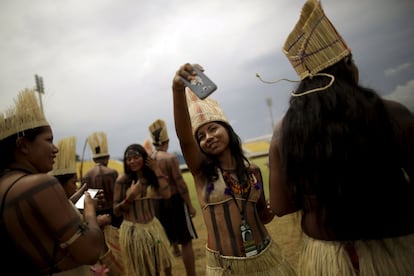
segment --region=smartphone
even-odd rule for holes
[[[217,85],[206,76],[198,67],[199,66],[194,65],[193,68],[196,73],[196,75],[194,79],[190,81],[187,80],[181,77],[181,78],[187,87],[188,87],[195,93],[197,97],[203,100],[207,97],[217,89]]]
[[[75,206],[79,209],[84,209],[84,205],[85,195],[83,194],[76,203]],[[97,193],[98,193],[99,189],[89,189],[87,190],[90,194],[91,198],[94,198]]]

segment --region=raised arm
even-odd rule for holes
[[[191,122],[185,93],[185,86],[180,76],[189,80],[190,80],[194,77],[195,73],[191,64],[187,63],[179,68],[174,77],[172,87],[173,93],[174,115],[175,127],[182,152],[188,167],[193,174],[199,172],[203,157],[203,156],[195,139],[192,132]]]

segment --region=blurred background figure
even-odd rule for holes
[[[110,156],[108,149],[107,137],[104,132],[94,132],[86,139],[90,147],[95,164],[96,165],[86,172],[82,179],[82,184],[86,184],[88,189],[96,189],[103,190],[104,198],[102,205],[98,206],[97,210],[97,214],[110,214],[111,218],[111,224],[115,227],[119,228],[122,218],[116,217],[113,216],[113,195],[115,182],[118,176],[118,172],[114,169],[108,167]]]
[[[187,276],[195,275],[195,258],[192,244],[192,240],[197,238],[197,234],[193,224],[192,217],[196,216],[196,211],[191,202],[188,187],[182,175],[177,155],[168,152],[169,142],[169,138],[166,124],[164,120],[158,119],[149,125],[149,130],[154,148],[150,156],[157,160],[162,173],[168,177],[167,181],[171,190],[171,198],[163,199],[158,200],[158,217],[166,232],[169,240],[173,248],[174,256],[182,256],[183,262],[186,270]],[[179,246],[181,243],[181,253]]]
[[[119,236],[120,248],[125,271],[125,275],[160,275],[163,270],[166,276],[172,275],[172,265],[174,262],[174,258],[169,248],[169,242],[163,227],[155,215],[154,203],[154,199],[160,197],[168,198],[171,195],[166,176],[162,174],[157,161],[153,159],[149,158],[148,154],[144,147],[139,144],[131,144],[126,149],[123,156],[124,164],[124,173],[119,176],[116,182],[114,197],[114,214],[118,216],[123,216],[123,220],[120,227]]]
[[[118,176],[118,172],[115,169],[108,167],[110,156],[108,148],[107,136],[105,132],[98,131],[91,134],[87,139],[88,144],[92,153],[93,160],[95,164],[82,178],[82,184],[86,184],[88,189],[97,189],[103,191],[103,196],[100,192],[97,196],[102,203],[98,205],[97,211],[97,215],[109,215],[111,219],[110,225],[104,227],[105,240],[111,254],[108,254],[108,262],[112,262],[116,266],[116,270],[111,268],[110,272],[114,275],[120,275],[119,273],[123,270],[122,265],[121,254],[119,248],[119,227],[122,221],[122,216],[118,217],[113,215],[113,199],[115,182]]]

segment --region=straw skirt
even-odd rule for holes
[[[217,252],[210,249],[206,248],[206,276],[242,275],[255,276],[276,276],[280,275],[287,276],[297,275],[289,263],[283,256],[277,244],[271,240],[267,247],[257,255],[249,257],[244,257],[222,256]]]
[[[359,275],[355,270],[352,264],[351,259],[342,242],[317,240],[304,235],[302,253],[299,260],[299,274],[308,276],[311,275],[339,275],[343,276],[394,275],[414,275],[414,234],[410,235],[380,240],[354,241],[353,245],[359,264]]]
[[[163,228],[158,219],[154,217],[152,221],[146,224],[135,223],[124,220],[121,225],[119,231],[119,241],[125,274],[129,276],[144,275],[153,275],[162,274],[164,269],[173,266],[174,258],[169,248],[169,242]]]

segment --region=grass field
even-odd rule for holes
[[[267,228],[274,241],[278,244],[282,252],[290,263],[296,269],[298,260],[300,243],[300,221],[296,214],[292,214],[281,218],[275,217],[272,222],[266,225]],[[192,176],[189,172],[184,172],[183,176],[188,186],[192,202],[197,211],[197,215],[193,219],[194,224],[199,238],[193,241],[193,247],[196,259],[196,271],[198,276],[202,276],[205,275],[205,249],[207,233],[201,213],[200,207],[197,198]],[[251,160],[261,168],[262,172],[266,198],[269,196],[268,181],[269,173],[267,165],[268,156],[258,158]],[[185,271],[181,257],[175,257],[176,262],[173,267],[173,275],[180,276],[185,276]],[[108,166],[118,170],[121,174],[123,170],[122,162],[111,160]],[[83,172],[85,172],[95,164],[91,161],[87,161],[83,163]],[[80,164],[78,164],[78,171],[80,167]]]

